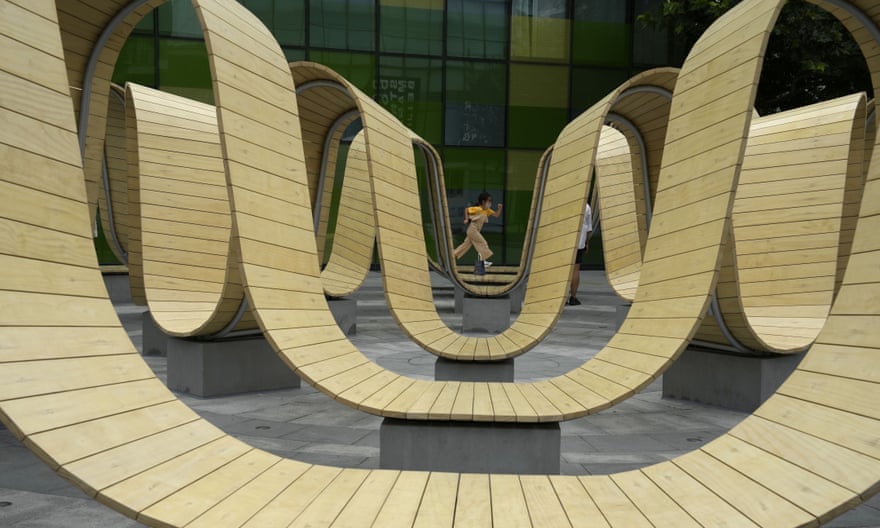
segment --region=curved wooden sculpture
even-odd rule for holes
[[[123,45],[137,22],[166,0],[102,0],[96,3],[90,0],[70,0],[57,3],[57,17],[60,22],[63,54],[67,69],[70,94],[74,102],[74,110],[78,124],[79,144],[83,156],[87,191],[92,222],[97,208],[98,184],[102,177],[104,159],[106,123],[110,90],[110,82],[114,65]],[[52,6],[44,7],[42,1],[34,9],[43,12],[56,9]],[[19,43],[10,42],[10,49],[14,49]]]
[[[674,68],[655,68],[626,83],[618,93],[607,116],[608,121],[616,126],[626,137],[634,169],[629,173],[634,193],[633,201],[641,249],[638,254],[639,265],[647,234],[647,220],[656,190],[673,89],[678,70]],[[455,282],[473,295],[486,296],[504,295],[517,286],[529,269],[535,230],[540,228],[538,214],[547,167],[553,151],[552,145],[539,161],[532,202],[520,262],[526,264],[505,272],[501,277],[490,274],[480,277],[462,272],[453,266]],[[633,283],[632,249],[627,244],[629,239],[619,240],[609,236],[612,247],[617,246],[622,250],[617,253],[606,251],[606,266],[612,287],[631,301],[638,282]],[[624,227],[621,222],[629,224],[633,219],[619,217],[620,211],[609,209],[605,213],[612,221],[602,224],[613,231],[623,229],[628,232],[632,227]],[[597,176],[602,174],[602,163],[606,156],[601,141],[597,151]],[[598,216],[602,207],[628,206],[621,202],[607,205],[600,199],[593,216]],[[450,224],[445,196],[442,196],[441,210],[446,213],[446,227]],[[452,235],[448,228],[443,239],[448,241],[448,253],[452,252]],[[601,182],[596,182],[601,194]]]
[[[626,136],[615,128],[604,126],[601,134],[596,163],[596,184],[599,203],[598,211],[601,220],[604,257],[608,283],[618,296],[628,300],[634,299],[637,290],[642,261],[643,243],[646,232],[644,215],[639,215],[637,208],[637,187],[635,182],[642,170],[635,170],[639,163],[631,149]]]
[[[651,76],[644,86],[636,86],[622,93],[608,119],[614,130],[625,137],[625,143],[615,134],[608,130],[607,154],[600,145],[596,168],[599,203],[594,214],[598,215],[602,226],[604,254],[609,284],[618,295],[630,302],[634,299],[657,189],[671,106],[672,93],[679,70],[672,68],[650,69]],[[628,165],[631,169],[628,179],[626,172]]]
[[[751,129],[733,212],[732,244],[733,266],[725,269],[736,273],[730,282],[724,270],[718,288],[718,299],[722,315],[737,340],[755,350],[782,353],[803,350],[815,340],[827,317],[835,294],[839,259],[849,256],[840,252],[844,197],[849,173],[861,177],[866,111],[864,94],[860,94],[755,120]],[[855,188],[853,193],[861,196],[861,188]]]
[[[127,263],[127,255],[129,226],[128,199],[128,164],[127,157],[124,89],[117,85],[112,85],[108,100],[107,127],[105,141],[105,159],[101,177],[98,182],[98,193],[97,200],[103,232],[110,248],[117,260],[123,264]]]
[[[131,161],[130,174],[137,184],[131,186],[130,200],[138,212],[138,231],[132,243],[130,277],[143,281],[144,294],[152,316],[158,326],[168,334],[181,337],[202,336],[256,328],[255,320],[246,307],[235,250],[231,244],[232,224],[220,146],[216,109],[212,106],[129,83],[126,96]]]
[[[310,202],[315,213],[315,225],[319,262],[323,263],[326,259],[324,254],[339,148],[342,137],[347,128],[357,120],[356,104],[352,98],[338,88],[313,78],[307,62],[291,62],[290,67],[297,89],[297,99],[301,110],[300,121],[308,175]]]
[[[853,210],[858,207],[863,181],[863,153],[866,111],[864,97],[857,95],[756,119],[750,127],[739,191],[734,201],[732,242],[728,246],[717,291],[718,307],[714,316],[705,319],[695,338],[702,346],[720,346],[747,353],[797,353],[813,342],[823,325],[845,265],[849,246],[845,233],[852,237]],[[631,140],[625,143],[619,136],[606,157],[600,148],[597,170],[607,272],[610,284],[621,297],[632,301],[638,284],[645,225],[638,210],[638,144]],[[844,195],[850,203],[844,207]]]
[[[795,527],[822,523],[878,492],[880,419],[875,403],[880,391],[877,365],[880,247],[880,173],[874,163],[869,172],[847,271],[826,326],[798,369],[769,401],[727,434],[686,455],[639,470],[612,475],[578,477],[456,474],[331,468],[281,459],[227,436],[183,405],[158,381],[130,344],[107,298],[92,251],[88,206],[54,10],[20,10],[3,0],[4,16],[17,11],[16,25],[3,27],[4,35],[19,39],[18,61],[4,48],[0,69],[5,80],[0,105],[8,122],[0,137],[6,169],[0,173],[6,199],[0,209],[5,236],[0,246],[7,262],[0,273],[0,336],[0,420],[50,467],[105,504],[151,526],[490,526],[738,526]],[[757,74],[759,66],[725,52],[731,47],[747,47],[744,57],[759,57],[780,7],[761,0],[746,0],[708,30],[686,62],[681,81],[695,99],[703,98],[719,121],[739,115],[743,144],[751,112],[751,95],[743,95],[737,114],[715,112],[723,107],[710,98],[699,65],[711,64],[718,86],[726,87],[745,72],[731,67],[742,63]],[[670,189],[690,189],[689,182],[736,181],[736,165],[695,175],[686,153],[694,138],[689,134],[667,145],[652,236],[634,309],[645,308],[658,289],[650,279],[678,268],[655,266],[659,246],[652,237],[675,218],[663,204]],[[247,35],[265,36],[258,21],[231,1],[198,0],[199,13],[217,50],[218,35],[211,30],[225,18]],[[717,256],[730,203],[703,203],[721,219],[712,248]],[[675,120],[702,117],[700,105],[693,116],[674,110],[671,131],[685,131]],[[25,78],[22,64],[41,64],[40,77]],[[870,39],[850,17],[850,28],[864,45]],[[864,2],[861,9],[876,12],[878,2]],[[674,315],[659,315],[658,324],[676,321]],[[673,292],[686,293],[687,285],[675,284]],[[38,91],[40,106],[27,97]]]
[[[327,81],[322,71],[316,72],[312,63],[302,61],[290,63],[289,68],[297,87],[297,100],[301,113],[300,118],[311,202],[315,211],[316,236],[319,263],[326,261],[326,266],[321,274],[325,294],[330,297],[344,297],[350,295],[362,285],[372,261],[375,238],[375,227],[373,219],[364,143],[362,138],[351,145],[345,167],[344,178],[339,198],[336,231],[330,251],[325,255],[326,239],[340,143],[347,128],[358,119],[358,109],[355,101],[341,85]]]
[[[621,86],[587,114],[580,116],[559,138],[579,142],[584,150],[584,167],[559,162],[559,143],[554,148],[548,176],[537,180],[545,188],[539,202],[541,213],[534,228],[537,235],[532,246],[526,248],[531,254],[528,286],[520,314],[508,330],[492,338],[465,338],[445,326],[434,309],[428,276],[417,255],[424,255],[424,240],[408,237],[398,238],[389,251],[404,249],[409,255],[382,259],[386,296],[393,314],[405,332],[422,347],[438,356],[459,360],[491,360],[512,357],[530,349],[542,339],[555,323],[563,307],[586,195],[590,186],[592,156],[598,146],[598,133],[593,132],[609,115],[617,115],[617,105],[632,102],[631,97],[639,98],[640,89],[671,87],[675,80],[675,70],[661,69],[643,73]],[[393,190],[383,194],[374,184],[376,207],[381,210],[383,197],[397,191],[399,195],[418,192],[413,170],[397,164]],[[384,227],[388,231],[404,231],[403,224],[391,221]],[[400,149],[393,155],[405,163],[411,163],[411,157]],[[389,213],[396,205],[390,200],[383,206]],[[552,230],[556,235],[571,234],[566,236],[541,236]],[[421,225],[417,224],[410,232],[420,233]],[[383,225],[379,219],[380,242]],[[382,256],[385,245],[380,243],[379,249]],[[516,346],[504,348],[510,341]],[[381,175],[388,173],[383,165]],[[369,124],[365,126],[369,138]]]
[[[375,232],[367,157],[363,132],[359,132],[349,147],[340,197],[336,227],[329,259],[321,274],[321,278],[325,294],[332,297],[345,297],[360,288],[369,271],[373,256]]]

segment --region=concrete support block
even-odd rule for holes
[[[498,361],[456,361],[444,358],[438,357],[435,363],[435,381],[470,381],[493,382],[513,382],[515,373],[514,358]]]
[[[492,423],[444,421],[413,421],[385,418],[380,427],[380,468],[387,469],[479,473],[559,474],[561,442],[559,423]]]
[[[510,298],[506,296],[497,298],[478,298],[465,296],[463,300],[462,315],[462,332],[474,332],[499,333],[507,329],[510,325],[511,314],[510,309]]]
[[[526,283],[524,280],[522,283],[508,293],[510,300],[510,311],[512,314],[516,314],[520,313],[525,295],[526,287]],[[454,313],[458,314],[462,314],[464,299],[469,295],[461,288],[456,286],[454,288]]]
[[[520,314],[525,296],[527,280],[523,280],[520,284],[510,291],[509,295],[511,303],[511,313],[516,314]]]
[[[170,389],[203,397],[208,397],[247,392],[300,387],[300,378],[282,361],[263,337],[256,338],[234,339],[220,341],[198,341],[170,338],[168,342],[167,383]]]
[[[130,304],[133,302],[130,289],[128,273],[103,273],[103,279],[111,302],[115,304]]]
[[[804,354],[777,356],[746,356],[689,348],[682,355],[663,375],[663,396],[691,400],[745,412],[752,412],[774,393],[781,383],[794,371]]]
[[[150,355],[167,356],[167,348],[168,340],[173,339],[161,330],[152,317],[150,312],[148,311],[142,313],[142,355]]]
[[[618,305],[616,311],[616,329],[619,330],[629,313],[632,303],[626,303],[628,304]]]
[[[348,298],[340,298],[336,299],[328,299],[328,304],[333,315],[337,323],[346,335],[355,335],[357,330],[356,326],[357,318],[357,300]]]

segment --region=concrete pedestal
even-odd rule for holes
[[[339,298],[337,299],[328,299],[328,304],[333,315],[337,323],[346,335],[355,335],[357,330],[356,328],[357,316],[357,299]]]
[[[153,319],[150,312],[148,311],[142,313],[142,355],[150,355],[167,356],[167,343],[172,338],[163,332],[158,326]]]
[[[478,362],[456,361],[438,357],[435,363],[435,381],[470,381],[493,382],[513,382],[515,371],[514,358],[498,361],[482,361]]]
[[[499,333],[507,329],[510,325],[511,314],[510,309],[511,302],[509,297],[489,298],[478,298],[465,296],[463,300],[462,313],[462,332],[474,332]]]
[[[203,397],[218,396],[246,392],[300,387],[300,379],[276,354],[263,337],[215,341],[197,341],[169,338],[167,350],[167,384],[170,389]]]
[[[461,314],[463,309],[463,304],[464,298],[470,295],[466,293],[465,290],[455,285],[454,290],[454,313]]]
[[[102,276],[111,302],[115,304],[130,304],[133,302],[130,289],[128,273],[104,273]]]
[[[561,441],[559,423],[542,423],[538,424],[411,421],[386,418],[380,428],[380,468],[387,469],[480,473],[559,474]]]
[[[682,355],[663,375],[663,396],[691,400],[746,412],[752,412],[771,395],[794,370],[802,359],[803,354],[764,357],[744,356],[713,352],[700,349],[689,348]]]
[[[508,295],[510,299],[510,311],[512,314],[516,314],[520,313],[525,295],[526,285],[525,281],[509,292]],[[454,287],[454,313],[458,314],[462,314],[464,299],[469,296],[462,288]]]
[[[515,314],[519,314],[521,311],[525,295],[526,289],[526,279],[516,287],[509,292],[509,295],[511,303],[511,313]]]
[[[626,303],[628,304],[618,305],[616,309],[616,329],[619,330],[629,313],[632,303]]]

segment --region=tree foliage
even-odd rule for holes
[[[835,17],[819,7],[801,0],[791,0],[784,8],[774,29],[768,45],[756,103],[757,110],[763,115],[810,104],[862,91],[873,97],[871,81],[861,50],[846,29]],[[668,29],[674,36],[677,46],[687,52],[713,21],[737,4],[740,0],[665,0],[656,11],[641,14],[637,19],[645,26]]]

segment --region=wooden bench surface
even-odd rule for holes
[[[359,289],[366,277],[372,263],[375,243],[375,227],[369,178],[369,173],[363,132],[359,132],[351,144],[347,153],[343,183],[340,194],[336,226],[329,258],[321,274],[324,292],[331,297],[345,297]]]
[[[827,324],[795,373],[761,408],[722,437],[686,455],[639,470],[604,476],[539,476],[458,474],[334,468],[281,459],[227,436],[179,402],[144,364],[125,334],[106,295],[94,257],[87,201],[65,68],[48,50],[61,44],[55,11],[28,1],[29,18],[15,17],[15,28],[3,25],[3,35],[38,35],[42,41],[27,41],[25,63],[42,65],[39,70],[17,68],[5,47],[0,68],[3,78],[29,90],[18,90],[4,83],[0,105],[9,126],[0,128],[3,161],[15,161],[0,176],[6,198],[0,210],[6,236],[0,246],[7,263],[0,275],[0,335],[0,420],[49,466],[101,502],[150,526],[721,526],[816,526],[877,493],[880,473],[880,417],[876,405],[880,384],[877,366],[880,246],[880,173],[875,162],[869,171],[847,270]],[[691,52],[681,74],[686,86],[699,76],[701,60],[713,62],[712,72],[728,72],[745,58],[760,56],[782,2],[768,8],[765,0],[746,0],[715,23]],[[224,22],[267,40],[270,36],[257,19],[231,0],[197,0],[199,15],[217,52],[218,36],[229,30]],[[666,195],[691,181],[701,182],[684,141],[667,146],[658,196],[657,226],[664,226]],[[673,286],[658,280],[642,282],[633,308],[651,305],[651,296]],[[648,280],[666,273],[658,264],[660,247],[648,240],[644,273]],[[748,124],[752,97],[741,99],[743,142]],[[529,384],[493,386],[525,396]],[[657,315],[658,324],[675,323],[675,315]],[[868,56],[870,69],[877,73],[877,52]],[[4,19],[14,5],[12,0],[3,0]],[[725,53],[728,41],[738,45],[738,54]],[[713,102],[693,111],[715,113]],[[724,141],[721,133],[698,136]],[[35,90],[42,96],[37,106],[31,98]],[[677,165],[696,170],[670,172]],[[878,12],[877,1],[863,4]],[[734,166],[726,177],[733,184]],[[719,179],[726,171],[710,171]]]
[[[733,243],[726,248],[717,290],[723,319],[734,338],[755,352],[793,353],[802,350],[814,341],[825,321],[845,266],[857,209],[864,179],[863,164],[866,107],[863,95],[856,95],[755,119],[751,125],[733,211]],[[638,205],[640,175],[637,143],[610,128],[605,130],[596,161],[605,258],[609,282],[618,295],[632,301],[639,283],[645,227]],[[713,318],[706,318],[695,338],[705,343],[730,344]],[[652,129],[639,123],[639,129]]]
[[[847,187],[860,196],[866,109],[865,95],[854,95],[756,119],[752,123],[733,209],[732,240],[724,254],[717,293],[723,319],[736,340],[755,352],[791,353],[802,351],[813,342],[824,324],[839,285],[840,270],[848,256],[847,244],[843,244],[844,220],[852,211],[845,211],[844,201]],[[707,318],[695,338],[727,345],[727,337],[721,334],[714,319]]]
[[[257,324],[250,310],[238,319],[237,313],[245,298],[234,248],[230,245],[233,231],[218,129],[216,109],[209,105],[135,84],[128,83],[125,96],[130,160],[127,176],[138,183],[130,186],[129,199],[138,213],[138,229],[130,256],[132,267],[130,278],[143,283],[145,299],[156,324],[169,335],[183,337],[212,335],[233,323],[233,330],[255,329]]]
[[[108,100],[107,123],[105,142],[105,165],[102,176],[98,181],[97,203],[103,231],[109,247],[119,262],[126,263],[127,257],[129,222],[128,201],[128,183],[127,136],[125,120],[124,88],[114,84],[111,88]]]

